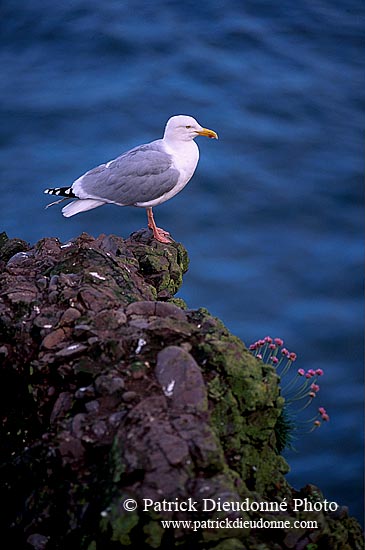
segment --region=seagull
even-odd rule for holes
[[[63,207],[62,212],[65,217],[70,217],[78,213],[90,210],[105,204],[115,204],[121,206],[133,206],[146,208],[149,229],[153,231],[153,238],[162,243],[171,243],[172,240],[168,232],[156,226],[153,214],[152,208],[172,198],[184,188],[193,176],[199,160],[199,149],[194,140],[197,136],[206,136],[210,138],[219,139],[215,131],[202,127],[192,116],[178,115],[170,118],[165,127],[163,138],[136,147],[124,153],[115,159],[100,165],[87,172],[74,181],[71,186],[44,189],[44,193],[63,197],[62,199],[47,205],[48,207],[70,199],[77,199]]]

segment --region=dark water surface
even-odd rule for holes
[[[364,3],[355,0],[251,1],[106,1],[80,0],[55,3],[48,0],[27,2],[3,0],[0,10],[1,110],[0,139],[1,190],[0,230],[33,243],[44,236],[58,236],[63,242],[85,230],[93,235],[115,233],[125,237],[147,223],[143,209],[105,207],[65,220],[57,207],[44,211],[48,198],[42,194],[44,187],[67,185],[88,169],[113,158],[130,147],[161,137],[166,120],[173,114],[189,114],[219,133],[219,142],[198,138],[202,158],[192,182],[177,198],[155,209],[156,220],[186,246],[192,261],[180,295],[192,307],[206,307],[247,343],[269,334],[283,338],[287,347],[298,353],[298,368],[321,368],[325,371],[318,403],[327,407],[331,422],[296,442],[297,452],[286,453],[291,467],[290,480],[297,489],[309,481],[320,486],[329,500],[348,505],[352,514],[362,518],[362,441],[363,435],[362,312],[362,148],[364,84]]]

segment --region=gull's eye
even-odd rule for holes
[[[191,125],[187,125],[186,128],[186,129],[190,129],[193,127]]]

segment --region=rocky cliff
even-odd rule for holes
[[[309,485],[296,493],[284,479],[289,467],[277,450],[276,430],[283,404],[276,370],[254,358],[242,342],[204,309],[192,310],[174,296],[188,267],[188,256],[181,244],[162,245],[150,239],[149,232],[143,230],[126,239],[102,235],[96,239],[85,234],[65,244],[54,238],[46,238],[31,247],[21,240],[0,235],[0,293],[1,433],[2,537],[9,536],[13,548],[109,550],[128,548],[193,548],[223,550],[327,549],[350,550],[364,548],[361,529],[343,506],[335,510],[297,511],[295,502],[321,503],[325,499],[318,488]],[[312,526],[293,526],[296,520],[316,521]],[[167,527],[166,520],[181,521]],[[270,528],[275,522],[282,527]]]

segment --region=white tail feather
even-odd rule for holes
[[[62,212],[65,217],[70,217],[78,213],[96,208],[105,204],[104,202],[92,199],[85,199],[81,200],[77,200],[72,202],[63,208]]]

